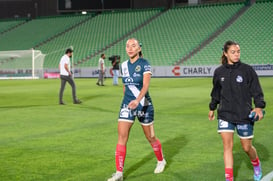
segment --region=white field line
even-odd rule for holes
[[[269,173],[260,180],[262,181],[273,181],[273,171]]]

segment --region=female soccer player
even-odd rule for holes
[[[240,48],[239,44],[233,41],[228,41],[224,44],[222,59],[222,65],[215,70],[213,78],[213,87],[211,93],[211,101],[209,105],[210,110],[208,114],[209,121],[214,119],[214,111],[219,103],[218,112],[218,131],[221,135],[223,144],[224,152],[225,176],[227,181],[233,181],[233,155],[232,151],[233,147],[233,136],[235,128],[236,128],[243,149],[250,159],[254,169],[254,180],[259,181],[262,176],[261,164],[257,154],[256,150],[252,144],[254,122],[252,122],[248,116],[251,112],[255,112],[255,117],[259,116],[260,121],[263,117],[262,109],[265,108],[265,104],[263,92],[256,73],[251,66],[245,64],[240,61]],[[252,108],[252,99],[254,100],[255,108]]]
[[[108,181],[114,181],[123,180],[123,172],[124,164],[126,153],[126,146],[128,139],[130,130],[133,124],[136,117],[137,117],[142,126],[145,135],[147,139],[150,143],[152,147],[157,158],[157,164],[154,173],[160,173],[164,170],[166,163],[165,159],[164,159],[160,141],[156,138],[154,129],[153,125],[154,117],[154,110],[151,98],[148,91],[149,86],[151,77],[151,67],[147,60],[139,57],[139,53],[141,50],[138,40],[132,38],[127,40],[126,47],[126,52],[130,59],[122,63],[121,68],[122,81],[124,85],[124,97],[121,105],[118,122],[118,142],[116,148],[115,154],[116,166],[116,171]]]

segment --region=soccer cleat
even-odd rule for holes
[[[158,162],[154,171],[154,173],[157,173],[155,174],[163,172],[165,168],[166,164],[167,164],[165,159],[161,160],[163,161],[158,161]]]
[[[96,85],[100,86],[100,85],[97,81]]]
[[[123,181],[123,173],[121,172],[117,172],[113,174],[111,178],[108,179],[108,181]]]
[[[261,164],[260,162],[259,166],[254,166],[254,175],[253,178],[254,176],[254,181],[260,181],[262,177],[262,173]]]
[[[234,180],[233,177],[231,178],[226,178],[226,181],[233,181]]]
[[[81,104],[82,102],[81,101],[77,99],[78,100],[76,100],[72,103],[77,104]]]
[[[58,103],[61,105],[65,105],[65,103],[63,102]]]

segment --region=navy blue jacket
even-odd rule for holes
[[[253,108],[252,105],[252,100],[256,108],[265,108],[266,103],[265,103],[262,89],[260,85],[258,77],[254,69],[249,65],[242,63],[240,61],[232,65],[228,64],[224,64],[220,66],[215,70],[213,80],[213,87],[211,93],[211,101],[209,105],[210,110],[215,110],[219,103],[218,112],[218,118],[229,122],[236,123],[249,123],[251,122],[248,116]]]

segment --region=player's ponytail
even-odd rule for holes
[[[225,52],[222,53],[221,62],[223,64],[227,64],[227,58],[224,53]]]

